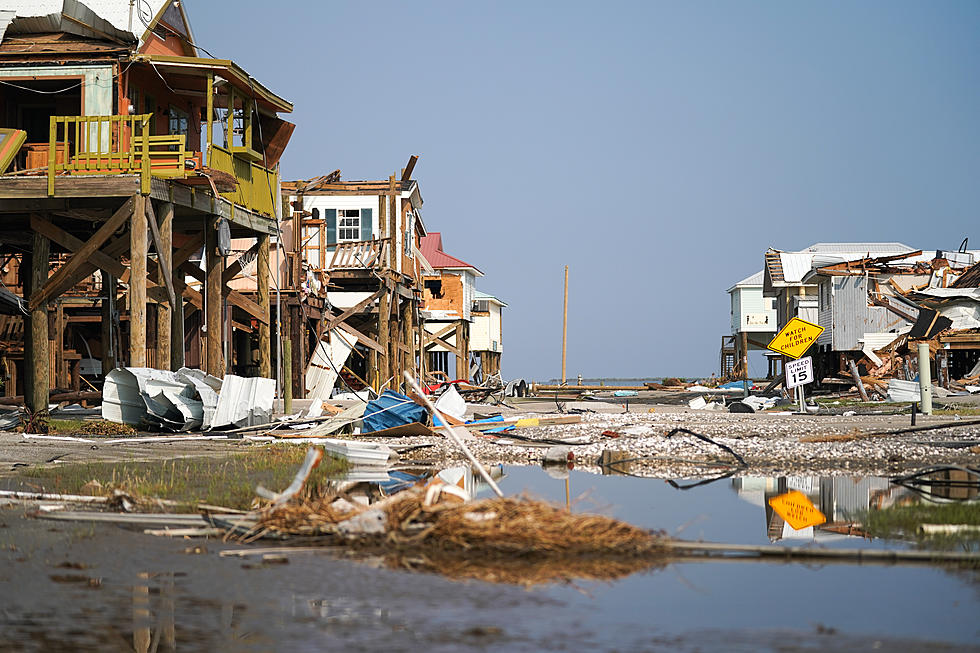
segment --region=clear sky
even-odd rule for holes
[[[720,337],[729,331],[728,286],[760,269],[766,248],[799,249],[820,241],[899,241],[920,249],[955,248],[969,235],[972,249],[980,246],[980,1],[670,2],[387,1],[339,2],[237,0],[233,3],[184,0],[197,40],[218,58],[231,58],[297,107],[290,119],[298,125],[282,162],[284,179],[309,178],[340,168],[345,179],[386,179],[416,153],[426,227],[443,233],[445,249],[485,272],[477,287],[505,300],[503,376],[543,380],[560,374],[563,265],[570,265],[568,376],[706,375],[717,369]]]

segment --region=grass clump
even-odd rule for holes
[[[137,498],[157,498],[177,501],[183,509],[192,509],[200,502],[238,509],[249,509],[255,497],[255,487],[260,484],[274,491],[285,489],[293,479],[306,454],[306,447],[283,444],[259,448],[225,457],[196,457],[147,462],[105,463],[88,463],[30,468],[24,474],[33,487],[40,487],[43,491],[68,494],[84,494],[83,487],[95,479],[109,492],[120,489]],[[346,463],[326,455],[307,483],[307,491],[318,492],[327,480],[344,470]]]
[[[958,502],[958,503],[938,504],[921,503],[895,506],[880,510],[869,511],[863,520],[864,527],[870,536],[878,538],[909,540],[927,548],[964,548],[968,550],[980,550],[980,530],[967,530],[954,534],[928,535],[919,530],[922,524],[942,524],[975,526],[980,527],[980,502]]]

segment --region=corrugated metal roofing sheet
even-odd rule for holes
[[[88,0],[84,3],[73,0],[3,0],[4,9],[15,12],[15,18],[10,26],[10,33],[66,32],[104,40],[103,34],[124,41],[135,42],[135,35],[129,31],[130,15],[130,0]],[[143,0],[139,4],[150,8],[144,13],[151,14],[151,21],[168,0]],[[132,25],[133,32],[142,34],[147,28],[139,17],[140,12],[134,7]],[[63,16],[69,16],[74,20],[64,20]]]
[[[478,300],[483,299],[492,300],[505,308],[507,304],[495,296],[478,290],[474,290],[474,298]]]
[[[0,9],[0,41],[2,41],[7,27],[16,15],[15,11],[8,9]]]
[[[748,286],[762,286],[764,281],[764,271],[761,270],[735,283],[729,290],[730,292],[733,288]]]
[[[915,251],[915,249],[904,244],[895,242],[853,242],[849,243],[846,242],[842,243],[816,243],[801,251],[808,252],[851,253],[860,252],[862,257],[868,254],[877,255],[887,255]]]
[[[444,252],[442,248],[442,240],[440,232],[430,232],[421,239],[421,251],[424,257],[434,269],[470,269],[476,272],[477,275],[482,276],[482,272],[475,266],[450,255]]]

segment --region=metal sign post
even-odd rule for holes
[[[787,362],[785,366],[785,376],[787,389],[795,389],[798,402],[801,413],[806,414],[804,394],[804,386],[814,381],[812,361],[812,357],[807,356],[798,360]]]

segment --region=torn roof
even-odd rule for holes
[[[73,0],[4,0],[7,20],[0,21],[3,28],[0,40],[9,34],[63,32],[94,39],[105,39],[122,44],[135,45],[137,40],[133,34],[116,26],[85,5]]]
[[[803,284],[806,275],[815,267],[821,267],[847,261],[862,259],[871,255],[882,256],[909,253],[918,251],[901,243],[817,243],[801,251],[789,252],[771,249],[765,255],[765,271],[767,285],[774,287]]]
[[[954,288],[969,288],[980,287],[980,261],[962,273],[950,286]]]
[[[190,42],[194,40],[183,7],[168,0],[87,0],[83,2],[75,0],[3,0],[4,10],[14,11],[14,17],[8,26],[0,19],[0,26],[6,27],[10,33],[29,33],[64,32],[92,38],[108,39],[120,42],[144,44],[161,19],[172,26],[177,33]]]
[[[507,304],[495,296],[475,289],[474,295],[474,299],[479,300],[487,300],[497,304],[505,308]]]
[[[441,232],[430,232],[421,239],[421,250],[424,257],[434,269],[459,269],[473,272],[477,276],[483,276],[483,273],[476,267],[444,252],[442,243]]]

